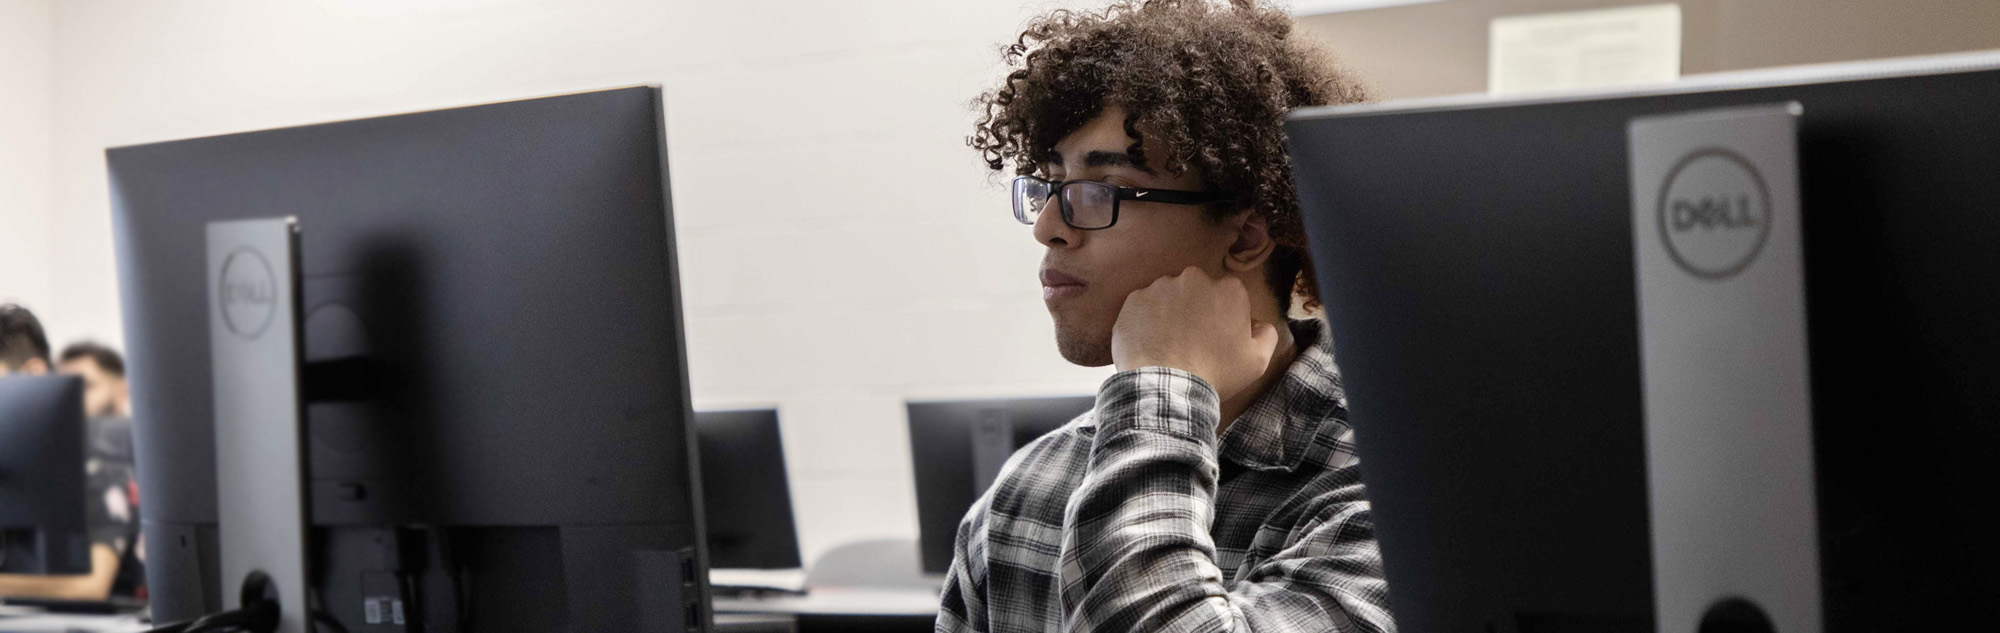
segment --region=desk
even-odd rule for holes
[[[39,613],[35,614],[11,615],[0,614],[0,633],[138,633],[150,629],[153,625],[142,622],[134,615],[84,615]],[[714,617],[716,633],[796,633],[795,618],[783,615],[732,613],[719,614]]]
[[[712,607],[717,614],[738,613],[786,614],[796,617],[799,633],[821,633],[855,631],[903,632],[930,632],[933,628],[940,603],[938,591],[915,589],[819,588],[804,596],[778,596],[756,599],[715,599]]]
[[[92,615],[40,613],[20,614],[9,612],[0,612],[0,633],[135,633],[145,631],[153,627],[142,621],[135,615]]]
[[[796,618],[786,615],[734,613],[715,613],[714,618],[714,633],[797,633]]]
[[[778,596],[754,599],[737,599],[719,598],[713,601],[713,610],[718,613],[775,613],[801,615],[886,615],[935,617],[941,604],[938,592],[907,589],[819,588],[804,596]]]
[[[133,615],[91,615],[28,613],[17,614],[0,611],[0,633],[139,633],[150,629],[153,625],[143,622]],[[764,613],[716,613],[714,620],[716,633],[794,633],[798,630],[794,616]]]

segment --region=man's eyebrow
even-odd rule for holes
[[[1136,169],[1151,174],[1152,170],[1135,160],[1128,153],[1097,150],[1089,152],[1084,157],[1084,166],[1095,167],[1124,167]]]

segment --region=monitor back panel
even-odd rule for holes
[[[322,502],[313,515],[321,523],[405,518],[443,524],[543,524],[659,521],[689,502],[681,483],[686,384],[670,258],[670,231],[655,91],[639,88],[109,149],[136,417],[190,438],[168,447],[182,471],[158,479],[175,502],[145,509],[152,517],[212,519],[214,485],[202,238],[209,221],[287,215],[299,217],[308,364],[362,357],[377,363],[367,393],[330,400],[308,390],[310,459],[317,489],[350,480],[417,482],[407,500],[352,508]]]
[[[636,550],[700,550],[698,497],[691,488],[691,425],[659,89],[639,87],[118,148],[107,153],[139,450],[145,522],[178,548],[154,551],[177,591],[155,593],[178,614],[206,571],[199,548],[216,518],[212,394],[202,252],[208,222],[285,215],[299,218],[311,519],[333,549],[384,541],[354,530],[383,526],[432,525],[470,562],[476,552],[548,549],[561,568],[472,570],[489,578],[468,619],[474,627],[532,629],[563,619],[587,629],[631,614]],[[329,597],[335,608],[360,613],[360,602]],[[216,604],[213,585],[200,601]]]
[[[712,567],[720,568],[788,569],[802,567],[777,410],[704,411],[696,413],[707,535]]]
[[[1297,116],[1287,125],[1324,303],[1336,338],[1396,612],[1405,631],[1651,630],[1652,602],[1626,125],[1634,116],[1796,100],[1805,106],[1799,133],[1822,559],[1831,630],[1906,629],[1915,621],[1943,625],[2000,620],[1989,597],[2000,590],[2000,548],[1978,528],[2000,520],[1989,491],[1999,488],[2000,410],[2000,324],[2000,176],[2000,72],[1988,70],[1602,98]]]

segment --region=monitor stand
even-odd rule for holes
[[[276,600],[275,628],[253,627],[283,633],[305,633],[309,622],[306,577],[306,468],[302,441],[300,297],[297,220],[289,217],[209,223],[207,227],[207,255],[221,575],[220,586],[224,610],[237,610]]]
[[[1629,126],[1633,206],[1633,242],[1636,264],[1657,629],[1660,633],[1815,632],[1823,629],[1802,260],[1796,129],[1802,108],[1796,102],[1680,113],[1634,119]]]

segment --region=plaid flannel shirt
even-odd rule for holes
[[[1300,351],[1282,379],[1250,406],[1218,439],[1219,397],[1205,381],[1185,371],[1153,367],[1114,374],[1100,388],[1094,409],[1018,451],[960,524],[936,629],[939,633],[965,631],[1394,631],[1382,569],[1329,335],[1321,321],[1291,323]]]

